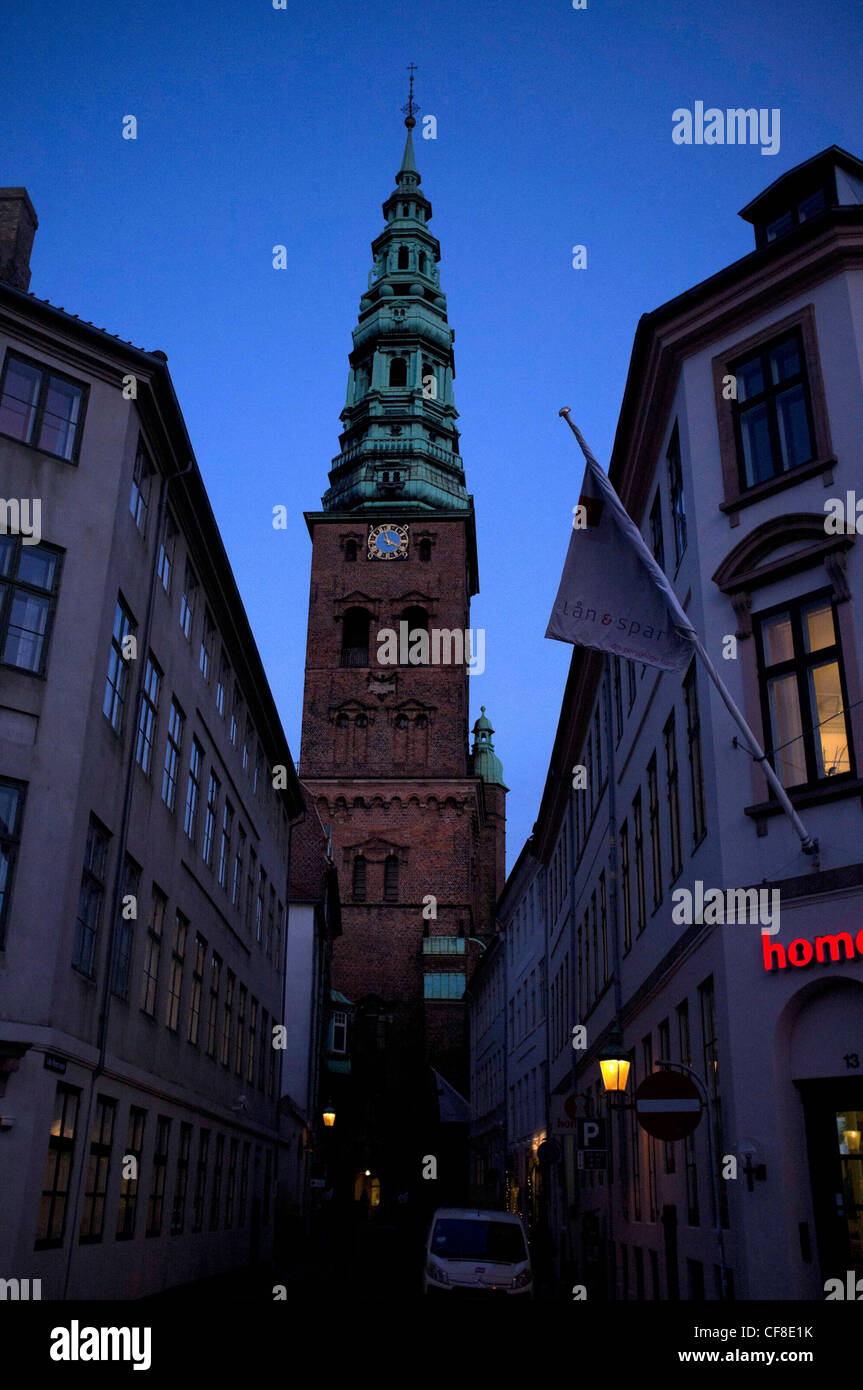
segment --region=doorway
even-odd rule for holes
[[[817,1244],[822,1280],[839,1277],[844,1280],[847,1271],[853,1271],[856,1277],[863,1275],[863,1090],[863,1077],[797,1082],[803,1099]]]

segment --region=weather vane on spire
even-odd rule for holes
[[[414,102],[413,96],[415,64],[411,63],[408,68],[410,76],[409,102],[401,108],[406,114],[405,125],[409,130],[414,128],[416,124],[414,113],[420,109],[417,103]]]

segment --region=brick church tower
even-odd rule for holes
[[[468,639],[470,598],[479,591],[473,501],[466,489],[453,394],[453,337],[438,274],[439,244],[429,229],[432,207],[420,189],[412,138],[415,108],[412,93],[406,111],[407,138],[395,190],[383,205],[385,228],[372,244],[374,263],[355,326],[340,446],[319,511],[305,513],[313,544],[300,775],[331,837],[342,901],[342,932],[333,953],[332,982],[349,1025],[344,1062],[330,1055],[342,1174],[371,1170],[382,1200],[409,1188],[420,1175],[420,1156],[447,1149],[439,1121],[466,1128],[468,1045],[464,989],[493,924],[493,906],[504,882],[505,788],[484,708],[469,745],[469,657],[480,675],[485,641]]]

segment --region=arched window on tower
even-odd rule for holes
[[[409,217],[410,209],[409,204],[403,202],[402,207],[402,217]]]
[[[369,665],[369,636],[371,616],[365,608],[353,607],[347,610],[343,617],[342,634],[341,667],[360,667]]]
[[[427,538],[422,538],[419,544],[419,558],[421,562],[431,562],[431,541]]]
[[[414,629],[421,629],[428,632],[429,616],[427,610],[419,606],[410,606],[403,610],[400,616],[400,620],[407,621],[409,626],[409,632]]]
[[[409,252],[407,247],[403,246],[398,249],[397,268],[399,270],[405,270],[409,268]]]
[[[366,901],[366,860],[364,856],[356,855],[353,862],[352,887],[352,896],[355,901]]]
[[[344,553],[345,562],[356,562],[357,558],[357,540],[349,539],[345,542]]]
[[[394,855],[390,855],[385,859],[384,874],[384,901],[389,902],[396,902],[398,898],[398,885],[399,869],[398,858]]]
[[[419,272],[425,274],[426,272],[426,257],[425,253],[421,251],[418,256],[418,268]]]
[[[401,612],[398,618],[408,624],[408,639],[407,648],[404,653],[405,657],[409,656],[415,633],[420,630],[428,634],[429,627],[429,617],[427,612],[424,608],[417,606],[410,606]],[[425,664],[417,660],[415,655],[414,661],[407,660],[400,664],[414,665]],[[403,644],[399,643],[399,649],[401,654]],[[414,651],[420,651],[419,646]]]
[[[391,360],[389,376],[389,385],[392,387],[403,387],[407,385],[407,362],[405,358],[401,357],[396,357]]]

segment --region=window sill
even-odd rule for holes
[[[863,797],[863,778],[850,778],[830,784],[817,786],[809,789],[791,791],[787,794],[793,806],[799,810],[857,796]],[[782,807],[774,799],[744,807],[744,813],[759,824],[759,835],[766,834],[766,818],[784,813]]]
[[[4,432],[0,432],[0,438],[7,439],[32,452],[39,454],[43,457],[65,463],[73,467],[78,467],[78,453],[74,454],[72,458],[68,458],[43,448],[37,444],[31,443]]]
[[[837,462],[835,456],[815,460],[747,489],[719,504],[719,510],[727,514],[733,514],[768,497],[809,479],[832,470]]]

